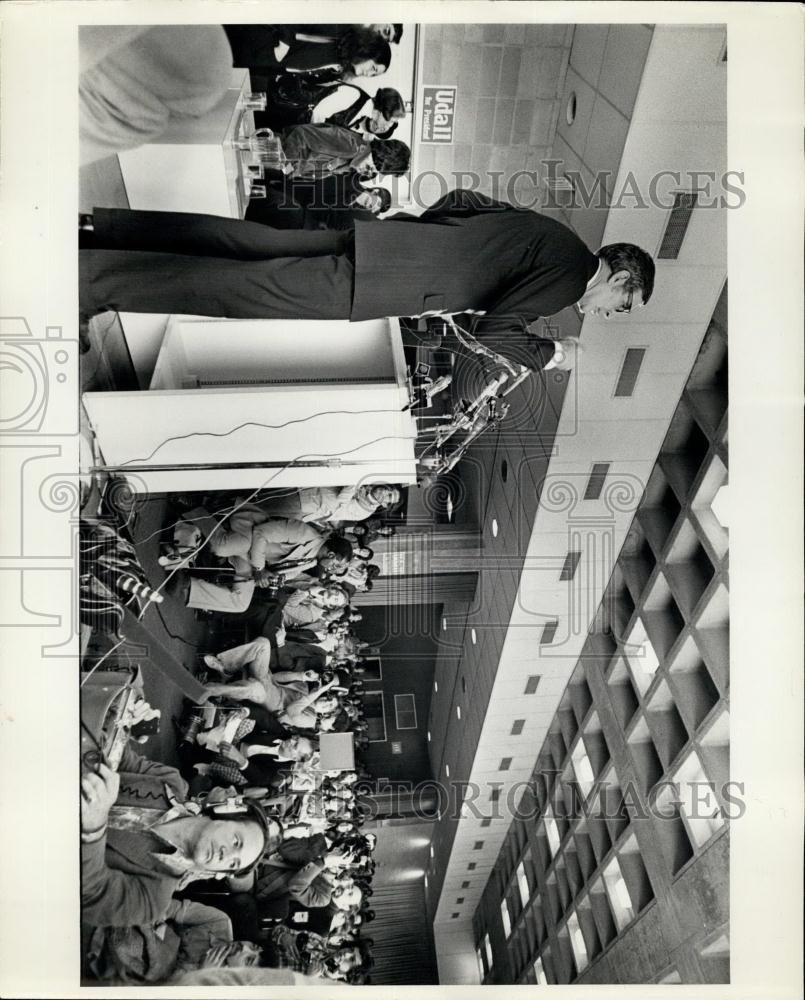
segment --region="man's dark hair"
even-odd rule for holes
[[[648,302],[653,292],[655,272],[655,265],[650,255],[636,245],[628,243],[617,243],[604,246],[598,251],[597,256],[605,262],[613,273],[623,270],[628,271],[630,276],[626,281],[625,290],[629,292],[641,291],[644,303]]]
[[[378,194],[380,199],[380,206],[377,214],[381,214],[385,212],[390,208],[392,199],[391,194],[386,188],[380,187],[368,189]]]
[[[396,176],[404,175],[409,168],[411,152],[409,147],[402,141],[393,139],[389,140],[376,139],[371,144],[372,158],[378,173]]]
[[[343,559],[351,560],[353,553],[353,548],[351,543],[347,539],[331,533],[327,538],[323,547],[331,553]]]
[[[214,809],[214,805],[207,808],[214,818],[227,819],[243,822],[249,821],[256,822],[260,828],[264,838],[264,848],[255,861],[234,873],[238,877],[248,874],[255,869],[264,858],[275,852],[282,839],[282,826],[276,818],[268,817],[261,804],[254,799],[244,798],[243,805],[246,811],[229,815],[223,813],[217,814]],[[269,827],[270,822],[279,828],[279,835],[271,834]]]
[[[403,34],[403,24],[399,23],[393,23],[393,32],[392,43],[397,44],[399,43]]]
[[[373,107],[380,112],[385,119],[390,120],[405,115],[405,103],[399,92],[393,88],[379,88],[376,93],[373,99]]]
[[[338,41],[338,52],[339,60],[354,70],[356,63],[371,60],[388,69],[391,61],[391,51],[389,43],[371,30],[360,27],[353,27],[344,34]]]

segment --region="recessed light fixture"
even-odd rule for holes
[[[456,714],[458,719],[460,720],[461,718],[461,708],[458,704],[456,707]]]
[[[471,629],[470,635],[472,644],[477,644],[477,634],[475,629]]]
[[[450,775],[450,769],[448,764],[445,764],[445,773],[448,778]]]
[[[441,624],[442,630],[447,630],[448,624],[447,625],[447,620],[444,616],[441,621]]]
[[[430,857],[433,858],[434,856],[434,848],[432,844],[431,844],[429,849]]]
[[[499,530],[499,525],[497,519],[493,517],[491,527],[493,537],[497,537]]]
[[[429,730],[427,733],[427,739],[429,743],[431,740],[431,733]]]
[[[436,681],[434,681],[434,691],[437,692],[438,692],[438,682]]]

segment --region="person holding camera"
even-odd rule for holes
[[[259,805],[246,799],[237,807],[226,804],[201,807],[188,800],[188,785],[175,768],[145,758],[126,746],[118,772],[101,762],[95,770],[84,773],[81,780],[81,848],[82,918],[85,925],[123,927],[161,922],[170,915],[174,893],[196,879],[241,876],[251,871],[266,853],[272,853],[282,839],[279,823],[268,818]]]

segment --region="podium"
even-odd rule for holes
[[[172,119],[168,128],[158,139],[134,149],[119,153],[118,157],[130,208],[134,209],[205,213],[234,218],[244,218],[248,199],[239,153],[232,143],[236,137],[254,132],[253,112],[244,109],[244,98],[250,91],[249,71],[245,69],[233,69],[230,87],[219,104],[204,115],[196,118]]]
[[[328,320],[223,320],[172,315],[169,320],[148,390],[127,392],[89,392],[83,398],[105,469],[125,477],[134,492],[243,490],[388,482],[404,485],[416,483],[415,420],[404,408],[408,401],[405,358],[397,319],[382,319],[356,323]]]

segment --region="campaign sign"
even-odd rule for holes
[[[423,107],[421,134],[421,142],[434,144],[452,143],[456,100],[456,87],[434,86],[424,86],[422,93],[422,109]]]

